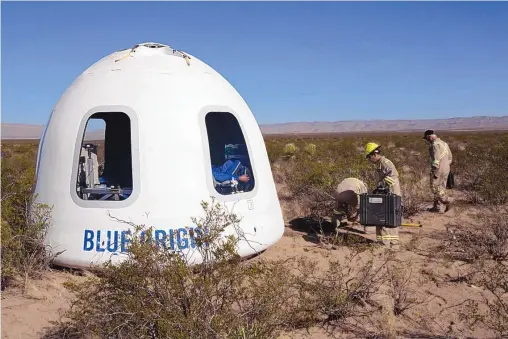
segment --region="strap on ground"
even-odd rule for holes
[[[423,224],[416,224],[406,223],[402,223],[401,226],[404,227],[420,227],[421,229],[422,225]]]

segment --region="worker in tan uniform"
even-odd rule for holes
[[[444,213],[450,209],[450,200],[447,195],[446,188],[448,177],[450,172],[450,168],[453,158],[452,153],[447,143],[437,137],[434,130],[426,130],[423,137],[429,144],[429,152],[431,165],[430,178],[430,187],[433,194],[434,205],[429,211],[441,213]],[[443,212],[443,205],[445,205],[445,209]]]
[[[346,215],[348,221],[355,222],[359,221],[359,195],[368,192],[366,184],[362,181],[356,178],[346,178],[340,182],[336,189],[334,193],[334,197],[336,202],[336,208],[337,212],[342,213]]]
[[[376,166],[377,174],[377,188],[388,188],[389,192],[401,196],[402,198],[398,172],[392,161],[381,154],[380,145],[370,142],[365,145],[365,155],[368,160]],[[395,249],[399,249],[400,244],[399,233],[399,227],[388,227],[376,226],[376,232],[377,240],[381,242],[386,246]]]

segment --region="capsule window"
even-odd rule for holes
[[[206,114],[205,118],[211,162],[211,169],[214,187],[219,194],[225,195],[243,193],[253,191],[255,184],[255,179],[246,142],[240,126],[236,118],[233,114],[226,112],[211,112]]]
[[[131,129],[131,121],[127,114],[120,112],[94,113],[87,121],[77,162],[76,192],[81,199],[86,200],[119,201],[128,199],[133,189],[133,181]]]

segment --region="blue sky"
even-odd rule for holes
[[[480,115],[508,115],[508,2],[240,2],[2,2],[1,52],[2,100],[2,122],[45,124],[51,110],[63,92],[80,73],[103,56],[141,42],[156,41],[189,52],[212,66],[233,84],[251,107],[259,123],[271,123],[293,121],[316,121],[441,118]]]

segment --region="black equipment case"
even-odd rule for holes
[[[402,214],[401,197],[397,195],[389,193],[387,194],[371,194],[365,193],[360,195],[360,224],[367,226],[381,226],[391,228],[399,227],[402,223]]]

